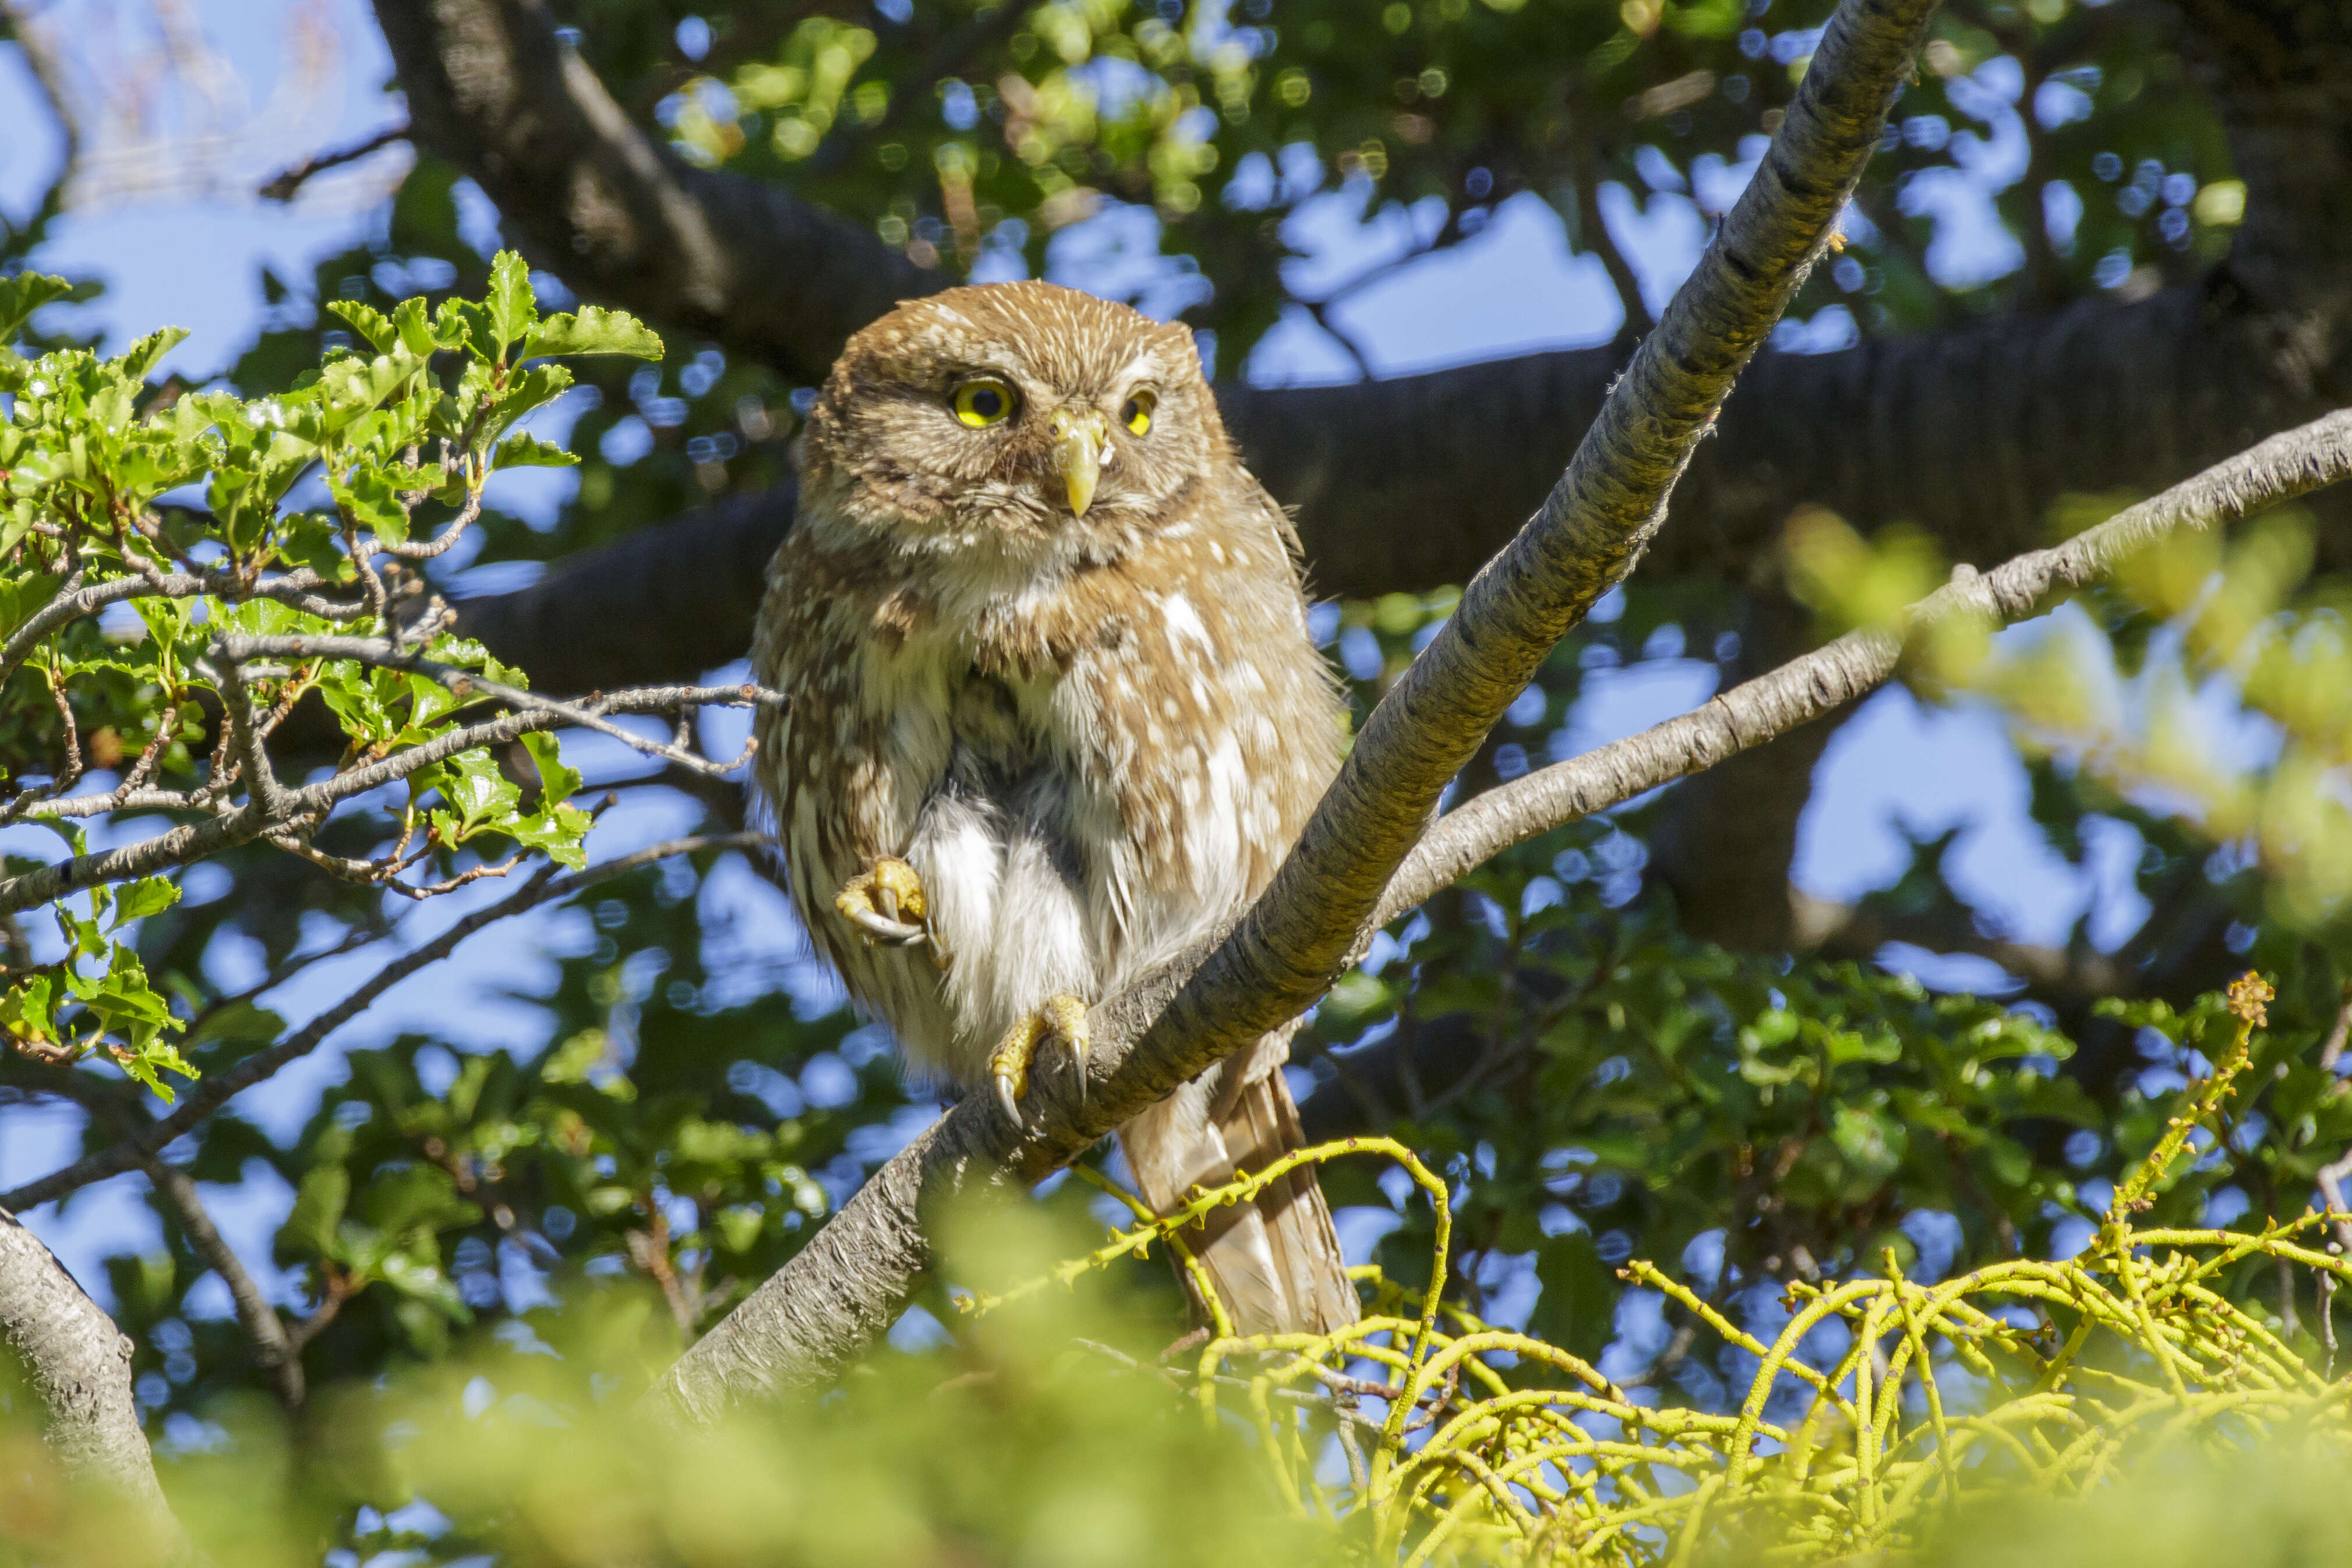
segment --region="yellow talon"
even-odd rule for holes
[[[1069,994],[1056,994],[1008,1031],[991,1054],[990,1068],[999,1103],[1016,1126],[1022,1122],[1017,1102],[1026,1091],[1029,1070],[1043,1042],[1049,1037],[1061,1038],[1068,1047],[1083,1096],[1085,1088],[1084,1058],[1088,1043],[1087,1005]]]
[[[890,856],[875,858],[868,870],[850,879],[835,895],[835,910],[863,931],[869,940],[897,945],[911,945],[926,939],[927,899],[919,875],[908,862]]]

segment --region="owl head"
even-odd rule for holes
[[[802,454],[804,500],[841,525],[884,532],[903,546],[1069,546],[1112,540],[1151,523],[1225,451],[1225,437],[1189,328],[1154,321],[1126,306],[1051,284],[1029,281],[960,288],[904,304],[851,338],[811,413]]]

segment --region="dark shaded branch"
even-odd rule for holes
[[[18,1362],[44,1413],[43,1437],[68,1480],[89,1488],[121,1510],[115,1541],[126,1563],[183,1562],[193,1554],[162,1493],[132,1396],[131,1342],[84,1292],[44,1245],[5,1209],[0,1209],[0,1349]]]
[[[1934,535],[1949,556],[1987,564],[2044,541],[2050,507],[2069,493],[2151,492],[2336,405],[2338,386],[2303,351],[2335,330],[2327,319],[2284,320],[2221,280],[2127,305],[2088,301],[2054,315],[1975,320],[1940,334],[1874,341],[1830,355],[1759,354],[1676,490],[1679,524],[1654,543],[1652,572],[1741,578],[1799,504],[1825,504],[1864,530],[1904,520]],[[1217,387],[1221,409],[1254,470],[1297,515],[1312,587],[1321,595],[1360,598],[1465,582],[1539,503],[1626,359],[1620,347],[1530,355],[1418,375],[1323,388]],[[548,688],[578,689],[689,676],[740,656],[749,644],[765,561],[791,525],[791,492],[739,496],[568,561],[536,585],[460,604],[460,626]],[[2352,552],[2332,535],[2321,546],[2327,564],[2342,564]],[[2336,312],[2352,317],[2352,287]]]
[[[662,524],[631,532],[605,548],[568,558],[527,589],[457,602],[457,633],[481,641],[502,659],[530,671],[536,688],[578,691],[618,689],[649,679],[687,679],[745,656],[764,585],[766,564],[792,523],[796,488],[789,484],[773,490],[733,495]]]
[[[145,1163],[236,1095],[318,1047],[338,1028],[358,1016],[394,985],[446,957],[476,932],[499,921],[676,855],[707,851],[761,848],[769,842],[761,835],[740,834],[697,837],[663,842],[575,873],[557,877],[551,862],[509,896],[464,917],[428,942],[394,960],[352,993],[281,1041],[202,1079],[182,1094],[174,1110],[113,1145],[0,1196],[0,1208],[25,1210]]]
[[[321,153],[279,173],[257,189],[256,194],[264,199],[280,203],[290,202],[305,183],[321,173],[363,159],[389,145],[410,139],[409,126],[403,124],[383,131],[359,142],[337,150]]]
[[[2152,491],[2346,400],[2352,305],[2352,230],[2334,218],[2352,199],[2352,28],[2342,15],[2276,0],[2196,0],[2189,41],[2224,121],[2250,204],[2230,260],[2201,282],[2129,305],[2092,300],[2052,314],[2003,316],[1822,355],[1760,354],[1678,488],[1680,525],[1658,542],[1653,571],[1737,574],[1800,502],[1827,505],[1866,530],[1898,519],[1919,524],[1957,558],[1988,563],[2042,542],[2049,506],[2066,492]],[[435,118],[434,145],[488,189],[518,233],[544,239],[544,262],[573,286],[813,379],[853,330],[898,299],[939,285],[866,232],[814,215],[773,186],[684,167],[625,124],[579,62],[564,57],[542,12],[509,0],[383,0],[379,7],[413,100],[456,107]],[[1354,597],[1465,582],[1543,500],[1626,358],[1622,346],[1536,354],[1410,377],[1320,388],[1219,387],[1225,420],[1266,488],[1293,508],[1318,590]],[[467,627],[545,687],[581,689],[685,676],[739,656],[748,644],[763,562],[790,523],[791,496],[733,500],[565,565],[539,585],[467,605]]]
[[[299,1408],[306,1396],[305,1380],[297,1348],[290,1342],[284,1321],[209,1217],[193,1179],[179,1168],[154,1157],[141,1163],[193,1247],[229,1289],[237,1317],[253,1345],[256,1362],[273,1381],[280,1404],[289,1411]]]
[[[947,284],[864,228],[761,180],[692,167],[635,125],[577,55],[560,42],[545,9],[526,0],[378,0],[374,7],[407,98],[415,140],[474,177],[499,208],[511,238],[579,292],[712,340],[806,382],[820,379],[851,333],[899,301]]]
[[[824,1383],[886,1326],[928,1264],[919,1200],[992,1169],[1032,1182],[1219,1059],[1293,1017],[1339,974],[1441,793],[1562,634],[1633,564],[1664,520],[1666,497],[1731,385],[1811,266],[1865,162],[1932,7],[1931,0],[1844,0],[1759,173],[1609,399],[1543,508],[1470,585],[1454,616],[1377,707],[1298,844],[1255,907],[1195,966],[1182,960],[1094,1009],[1083,1095],[1064,1081],[1038,1086],[1040,1125],[1015,1129],[984,1095],[967,1100],[880,1170],[791,1263],[687,1352],[650,1399],[667,1419],[708,1419],[738,1400]]]

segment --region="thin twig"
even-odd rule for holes
[[[278,1312],[210,1219],[194,1181],[183,1170],[152,1155],[141,1162],[158,1194],[173,1211],[192,1247],[221,1278],[230,1292],[239,1320],[253,1343],[256,1362],[273,1381],[280,1403],[289,1411],[299,1408],[305,1398],[305,1380],[299,1357]]]
[[[769,842],[761,835],[744,833],[692,837],[666,841],[570,875],[554,876],[551,863],[502,900],[465,916],[429,942],[394,960],[342,999],[282,1041],[203,1079],[184,1093],[176,1109],[137,1134],[0,1196],[0,1208],[20,1212],[139,1164],[194,1127],[230,1099],[310,1052],[394,985],[448,955],[475,932],[509,917],[677,855],[760,847]]]
[[[319,153],[299,164],[283,171],[257,187],[255,194],[265,200],[288,204],[307,181],[328,170],[359,161],[389,145],[410,139],[411,128],[404,123],[386,130],[358,143],[338,150]]]
[[[570,711],[635,714],[668,712],[680,703],[744,705],[773,697],[755,686],[644,688],[592,699],[585,704],[537,707],[460,730],[289,793],[285,818],[274,819],[252,803],[116,849],[78,856],[0,881],[0,914],[35,908],[83,886],[132,879],[194,862],[264,837],[277,827],[409,776],[460,752],[498,745],[562,724]],[[91,815],[106,806],[65,801],[26,814],[37,817]],[[204,791],[169,803],[184,808],[209,809]]]

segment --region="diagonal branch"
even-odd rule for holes
[[[377,0],[374,8],[407,99],[415,139],[474,177],[498,207],[511,236],[579,292],[698,334],[812,384],[821,379],[849,335],[903,300],[942,288],[951,279],[916,265],[867,229],[799,200],[781,187],[740,174],[693,168],[634,124],[576,53],[559,40],[548,12],[523,0]]]
[[[1299,843],[1257,904],[1195,967],[1181,962],[1095,1008],[1084,1090],[1063,1082],[1041,1086],[1041,1126],[1013,1128],[984,1096],[966,1100],[883,1167],[791,1263],[687,1352],[651,1398],[662,1417],[709,1419],[740,1399],[824,1383],[887,1326],[929,1262],[919,1205],[927,1194],[994,1171],[1034,1182],[1213,1063],[1295,1016],[1340,973],[1398,865],[1423,831],[1444,789],[1560,637],[1633,566],[1664,520],[1667,496],[1733,384],[1811,267],[1866,162],[1933,8],[1932,0],[1843,0],[1759,173],[1607,401],[1541,510],[1471,584],[1453,618],[1375,710]]]
[[[184,1095],[173,1111],[110,1147],[0,1196],[0,1209],[27,1210],[80,1187],[143,1164],[234,1097],[311,1051],[397,984],[446,957],[476,932],[495,922],[676,855],[730,849],[758,849],[769,844],[763,836],[744,833],[695,837],[662,842],[569,875],[555,876],[551,862],[509,896],[465,916],[428,942],[393,961],[345,997],[281,1041],[202,1079]]]
[[[306,1396],[305,1380],[298,1348],[291,1343],[283,1320],[208,1215],[194,1181],[184,1171],[155,1156],[140,1162],[161,1197],[172,1210],[194,1250],[219,1275],[230,1292],[239,1321],[252,1342],[256,1363],[273,1380],[280,1404],[289,1411],[299,1409]]]
[[[1906,645],[1939,624],[1964,617],[1999,626],[2040,613],[2053,595],[2075,592],[2105,577],[2118,561],[2159,538],[2180,530],[2213,528],[2352,477],[2352,410],[2285,431],[2052,549],[2024,553],[1987,573],[1958,567],[1951,583],[1908,610],[1899,630],[1860,628],[1647,731],[1486,791],[1444,816],[1414,848],[1381,900],[1379,921],[1383,924],[1515,844],[1704,769],[1861,698],[1894,678]]]

